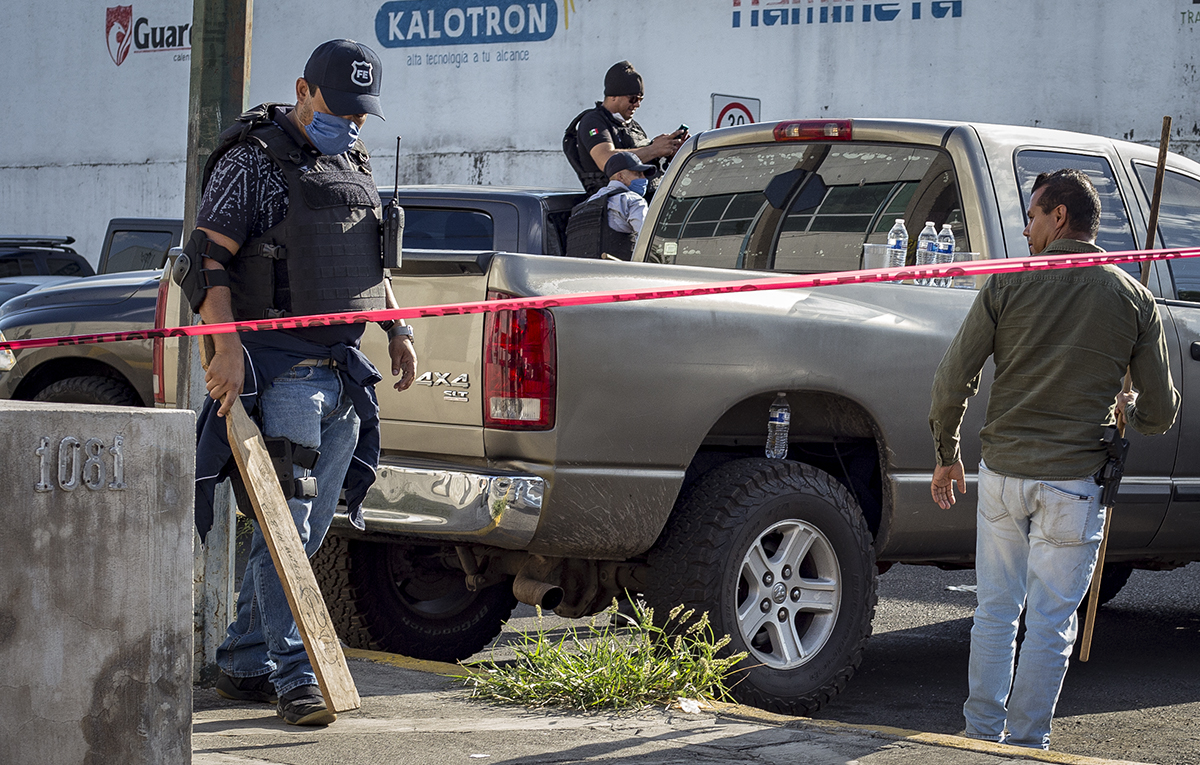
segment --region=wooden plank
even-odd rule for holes
[[[272,465],[259,429],[246,413],[240,401],[235,401],[226,419],[230,444],[262,530],[313,669],[329,710],[340,712],[360,708],[361,701],[327,609]]]

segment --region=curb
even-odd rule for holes
[[[1050,750],[1039,750],[996,743],[962,736],[924,732],[888,726],[875,726],[782,715],[738,704],[722,702],[708,702],[718,715],[754,722],[796,728],[801,727],[861,733],[898,741],[905,741],[944,748],[950,748],[1031,761],[1053,763],[1060,765],[1153,765],[1124,760],[1117,760],[1072,754]]]
[[[931,746],[968,751],[1036,762],[1053,763],[1057,765],[1147,765],[1151,764],[1078,755],[1049,750],[1039,750],[1013,746],[953,735],[932,733],[887,726],[873,726],[782,715],[734,703],[709,701],[704,705],[720,716],[779,727],[808,728],[859,733],[897,741],[905,741]],[[415,659],[397,654],[378,651],[344,648],[345,656],[349,659],[363,660],[409,670],[454,677],[480,673],[482,670],[457,664]]]

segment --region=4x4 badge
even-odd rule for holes
[[[432,387],[436,386],[440,386],[462,388],[470,388],[469,378],[469,374],[465,373],[460,374],[452,380],[450,378],[453,373],[433,372],[426,372],[417,378],[416,383]]]

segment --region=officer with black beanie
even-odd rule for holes
[[[646,196],[651,198],[668,160],[672,158],[689,134],[685,128],[669,134],[660,134],[652,140],[632,116],[644,99],[644,86],[642,77],[627,60],[613,64],[604,77],[604,100],[596,103],[594,108],[581,113],[571,124],[564,137],[564,149],[586,192],[592,194],[605,186],[609,181],[602,169],[613,155],[622,151],[632,152],[643,162],[656,166],[660,173],[652,180]]]

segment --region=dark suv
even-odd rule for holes
[[[80,277],[93,276],[95,272],[89,262],[69,246],[76,240],[68,236],[0,236],[0,302],[24,293],[36,286],[61,280],[67,277]]]

